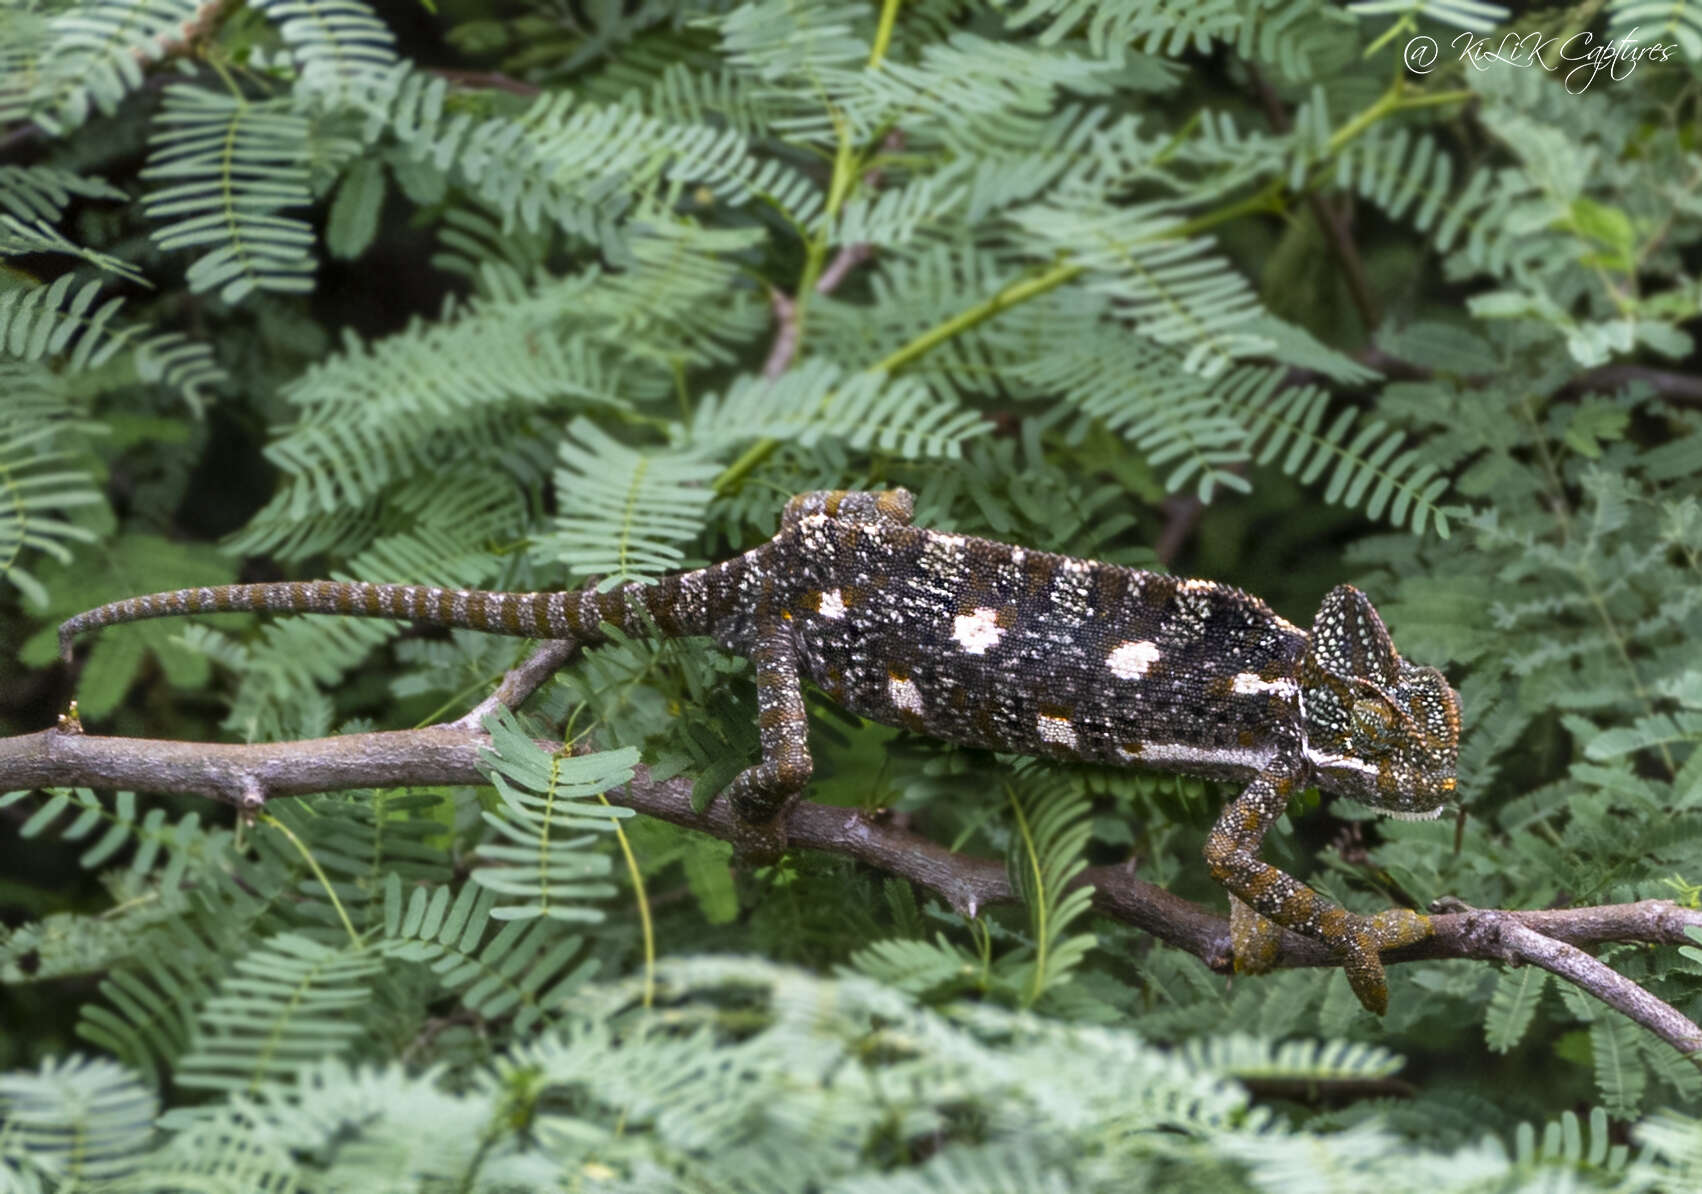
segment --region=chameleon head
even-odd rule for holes
[[[1340,586],[1328,593],[1315,618],[1300,676],[1310,756],[1322,790],[1354,798],[1391,816],[1425,820],[1439,815],[1455,791],[1460,727],[1460,700],[1438,669],[1413,665],[1399,656],[1383,623],[1366,596],[1349,586]]]

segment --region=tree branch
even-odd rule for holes
[[[463,720],[448,725],[283,743],[239,744],[194,743],[85,735],[69,719],[65,727],[0,740],[0,790],[74,785],[199,795],[231,804],[250,816],[269,799],[368,786],[484,784],[478,753],[490,740]],[[1684,944],[1686,928],[1702,926],[1702,912],[1667,901],[1647,900],[1631,904],[1542,911],[1449,910],[1433,917],[1434,934],[1426,941],[1384,955],[1389,964],[1448,957],[1541,964],[1648,1028],[1683,1053],[1702,1047],[1702,1028],[1580,950],[1607,941]],[[802,801],[784,817],[789,844],[848,857],[915,882],[966,915],[1019,899],[1001,861],[960,855],[879,815]],[[1228,919],[1138,877],[1130,864],[1089,867],[1074,882],[1092,887],[1095,909],[1193,955],[1219,973],[1233,970]],[[626,789],[608,794],[611,802],[727,841],[744,832],[726,801],[715,801],[702,813],[692,810],[690,779],[654,780],[641,766]],[[1273,965],[1280,968],[1337,966],[1340,962],[1320,943],[1284,932]],[[548,643],[502,682],[510,694],[521,693],[566,647]]]
[[[543,641],[525,661],[508,671],[495,690],[464,716],[448,724],[450,728],[479,732],[485,718],[500,708],[517,708],[563,666],[572,661],[578,650],[578,643],[571,639]]]

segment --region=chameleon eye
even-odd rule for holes
[[[1358,735],[1366,746],[1386,750],[1390,744],[1390,731],[1395,720],[1394,710],[1387,702],[1379,698],[1367,697],[1355,701],[1352,710],[1354,725]]]

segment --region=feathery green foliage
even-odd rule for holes
[[[313,575],[530,591],[645,578],[729,556],[769,537],[787,496],[816,488],[909,486],[919,524],[1240,584],[1301,625],[1335,583],[1364,588],[1410,659],[1442,667],[1463,695],[1462,824],[1392,822],[1302,793],[1266,843],[1266,856],[1358,912],[1453,895],[1482,908],[1619,903],[1702,891],[1702,403],[1697,350],[1702,10],[1694,0],[1626,0],[1518,17],[1478,0],[1033,0],[987,8],[827,1],[381,6],[362,0],[0,0],[0,643],[0,733],[41,731],[74,695],[90,733],[269,742],[432,724],[476,705],[526,647],[366,620],[232,616],[113,627],[55,672],[52,622],[97,603],[164,588]],[[1092,909],[1084,868],[1114,866],[1222,911],[1199,852],[1225,793],[1192,778],[1013,761],[857,722],[812,694],[813,800],[890,815],[1010,880],[1021,901],[988,908],[825,854],[744,866],[724,841],[615,808],[626,782],[688,782],[702,805],[757,755],[749,667],[698,642],[615,641],[585,652],[514,716],[489,721],[488,786],[335,791],[275,800],[250,824],[196,798],[63,785],[0,796],[0,1190],[573,1189],[891,1193],[933,1190],[1688,1190],[1702,1186],[1702,1077],[1665,1045],[1545,972],[1460,961],[1393,965],[1390,1015],[1373,1023],[1331,970],[1226,977]],[[1603,960],[1693,1018],[1702,1017],[1702,951],[1612,946]],[[1531,31],[1556,39],[1540,64],[1459,55]],[[1635,32],[1641,55],[1603,69],[1576,55]]]

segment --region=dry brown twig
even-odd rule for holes
[[[485,783],[478,755],[490,742],[475,720],[500,706],[517,706],[573,654],[573,643],[543,643],[527,660],[507,674],[492,697],[457,721],[420,729],[376,732],[305,741],[240,745],[106,737],[84,734],[73,717],[57,728],[0,740],[0,791],[71,785],[197,795],[229,803],[251,817],[269,800],[351,788]],[[1583,989],[1687,1055],[1702,1049],[1702,1027],[1584,952],[1584,947],[1610,942],[1683,944],[1687,927],[1702,927],[1702,912],[1657,899],[1628,904],[1538,911],[1480,910],[1453,903],[1434,917],[1431,939],[1384,955],[1388,964],[1452,957],[1538,965]],[[791,846],[842,855],[917,883],[965,915],[1019,900],[1002,861],[959,855],[883,816],[801,801],[785,817]],[[1193,955],[1220,974],[1233,970],[1228,919],[1138,877],[1129,865],[1088,867],[1074,882],[1092,887],[1095,910]],[[689,778],[654,780],[641,765],[629,786],[607,794],[611,802],[728,841],[742,832],[725,800],[694,812]],[[1322,944],[1285,932],[1272,965],[1279,968],[1336,966],[1338,962]]]
[[[780,377],[790,366],[796,354],[799,339],[798,304],[792,296],[776,288],[770,296],[776,323],[775,336],[761,374],[770,381]],[[873,246],[865,242],[853,242],[840,247],[832,261],[822,270],[814,285],[815,292],[823,296],[832,294],[857,267],[873,255]],[[893,153],[903,148],[904,141],[902,131],[892,130],[883,140],[883,149]],[[878,188],[883,174],[878,168],[865,172],[863,182],[872,190]]]

